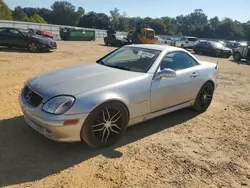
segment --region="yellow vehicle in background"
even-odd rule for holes
[[[155,35],[155,31],[151,28],[150,28],[148,23],[142,22],[138,22],[137,25],[136,29],[129,32],[127,38],[131,40],[135,44],[154,44],[156,43],[158,39]]]

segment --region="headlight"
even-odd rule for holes
[[[58,96],[51,99],[44,104],[42,108],[43,110],[49,113],[57,115],[62,114],[69,110],[72,106],[74,104],[75,98],[71,96]]]

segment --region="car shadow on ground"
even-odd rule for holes
[[[120,157],[124,154],[116,150],[116,149],[154,134],[189,120],[195,117],[199,114],[190,109],[184,109],[154,119],[137,125],[132,127],[128,128],[122,139],[115,145],[109,148],[101,149],[92,149],[84,143],[58,143],[51,141],[39,134],[28,126],[25,122],[22,116],[0,121],[0,187],[14,185],[22,183],[31,182],[42,179],[50,175],[56,174],[75,165],[83,162],[98,155],[102,155],[108,158],[116,158]]]
[[[118,48],[115,46],[102,44],[97,44],[100,46],[105,47],[107,47]]]
[[[0,47],[0,52],[10,52],[25,53],[34,53],[32,54],[37,53],[50,53],[54,51],[49,50],[38,52],[31,52],[25,49],[19,48],[8,48]]]
[[[231,59],[228,61],[230,61],[236,64],[241,65],[249,65],[250,67],[250,62],[244,61],[243,60],[239,61],[235,61]]]

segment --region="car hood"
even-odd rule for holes
[[[227,51],[231,51],[233,50],[227,47],[222,47],[221,50]]]
[[[34,77],[27,81],[27,85],[35,92],[41,95],[45,99],[47,99],[57,95],[75,95],[89,91],[100,87],[105,86],[123,81],[143,75],[144,73],[135,72],[122,70],[114,68],[109,67],[95,63],[95,64],[65,68],[41,74],[35,77]]]

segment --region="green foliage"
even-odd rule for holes
[[[157,34],[176,35],[180,36],[187,35],[205,38],[213,38],[235,40],[250,40],[250,21],[246,23],[241,23],[228,18],[221,20],[217,17],[212,18],[208,20],[207,16],[202,9],[196,9],[191,13],[187,15],[180,15],[174,18],[166,16],[154,19],[149,17],[144,18],[138,17],[127,17],[126,13],[120,13],[119,9],[115,8],[110,11],[110,16],[103,13],[97,13],[92,11],[86,14],[84,8],[80,7],[77,8],[69,2],[65,1],[56,1],[51,5],[51,9],[26,7],[22,9],[20,6],[16,7],[13,12],[13,20],[20,20],[29,22],[44,23],[63,25],[86,27],[91,28],[106,29],[111,28],[117,31],[128,31],[132,29],[135,29],[136,23],[143,20],[149,22],[150,27],[154,29]],[[0,0],[0,19],[12,19],[11,12],[3,0]]]
[[[5,4],[3,0],[0,0],[0,20],[12,20],[12,13],[8,6]]]
[[[34,14],[34,15],[30,17],[30,21],[36,23],[47,23],[42,17],[37,14]]]
[[[15,20],[20,21],[24,19],[25,15],[25,13],[23,9],[19,6],[18,6],[14,9],[13,14],[13,20]]]
[[[164,33],[166,30],[166,26],[162,20],[160,19],[152,19],[149,23],[151,28],[155,30],[156,33],[160,34],[164,34]]]
[[[80,7],[77,12],[75,6],[70,3],[71,2],[63,1],[56,1],[52,4],[51,9],[52,9],[51,16],[50,18],[52,23],[62,25],[73,25],[71,26],[77,25],[80,19],[83,15],[85,12],[85,10],[84,9]]]
[[[108,29],[111,24],[109,17],[106,14],[102,13],[96,13],[92,11],[87,14],[84,15],[80,18],[78,26],[82,27],[91,28],[104,29]]]
[[[23,19],[21,21],[27,22],[31,22],[31,21],[25,12],[25,15]]]

